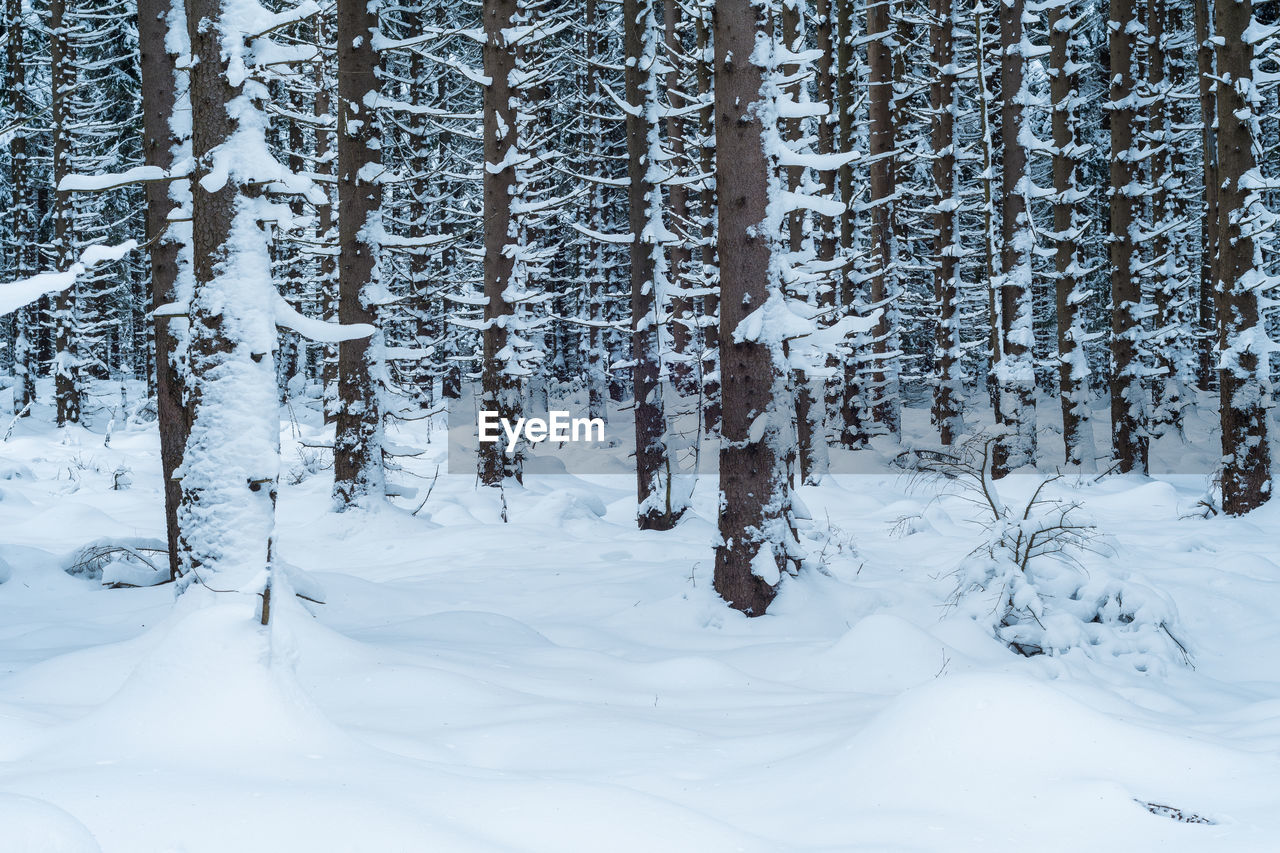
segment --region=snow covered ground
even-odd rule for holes
[[[324,438],[317,425],[284,423],[279,553],[324,589],[324,605],[278,602],[269,634],[252,623],[253,600],[198,588],[175,604],[171,587],[105,589],[99,580],[63,571],[91,541],[163,537],[155,426],[115,424],[109,448],[102,446],[106,415],[59,436],[40,410],[0,446],[0,852],[261,851],[646,851],[1275,850],[1280,833],[1280,505],[1234,520],[1193,515],[1205,479],[1116,477],[1064,484],[1106,535],[1107,553],[1086,555],[1086,568],[1126,574],[1170,596],[1193,667],[1173,659],[1140,671],[1125,656],[1016,657],[949,601],[956,567],[981,537],[959,497],[933,504],[893,474],[844,476],[800,493],[814,518],[826,567],[787,581],[768,616],[751,621],[722,604],[711,589],[714,482],[699,484],[694,513],[669,534],[635,530],[633,482],[625,476],[537,476],[507,495],[511,524],[500,523],[498,498],[469,477],[441,474],[415,517],[445,447],[438,441],[409,465],[421,492],[375,513],[331,513],[328,474],[304,446]],[[1035,483],[1020,477],[1001,486],[1009,498],[1024,497]],[[400,445],[424,444],[422,432],[393,436]]]

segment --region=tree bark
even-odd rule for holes
[[[192,422],[181,468],[182,496],[179,513],[183,584],[213,579],[226,572],[227,579],[209,585],[245,589],[256,585],[263,598],[261,621],[268,619],[279,456],[279,416],[273,349],[278,335],[273,323],[275,289],[260,277],[269,267],[267,244],[250,178],[227,162],[219,150],[237,133],[253,133],[258,121],[242,125],[239,117],[256,108],[242,84],[233,85],[228,58],[245,54],[244,34],[238,31],[230,0],[187,0],[188,28],[191,50],[189,94],[192,108],[192,237],[194,289],[190,306],[189,383]],[[234,116],[228,107],[235,102],[239,108]]]
[[[697,327],[692,302],[687,294],[692,255],[686,231],[689,213],[687,184],[677,179],[666,188],[669,228],[676,237],[667,251],[672,289],[671,312],[671,331],[673,355],[671,363],[671,376],[674,388],[684,397],[695,393],[695,361],[698,357],[694,344]],[[687,100],[682,90],[681,60],[684,54],[681,14],[681,0],[663,0],[663,20],[667,62],[670,68],[664,81],[668,100],[672,110],[665,120],[667,147],[671,157],[669,168],[679,173],[683,172],[686,154],[685,119],[678,111],[686,106]]]
[[[1076,28],[1081,20],[1070,3],[1065,2],[1049,8],[1050,59],[1053,148],[1052,153],[1055,280],[1059,385],[1066,464],[1088,466],[1094,463],[1094,448],[1089,413],[1088,363],[1082,344],[1085,332],[1081,308],[1088,291],[1084,290],[1083,271],[1078,247],[1086,229],[1081,207],[1086,194],[1080,190],[1078,170],[1083,151],[1078,140],[1078,107],[1080,103]]]
[[[959,107],[957,99],[958,73],[954,47],[956,12],[956,0],[931,0],[932,85],[930,89],[932,118],[931,122],[932,166],[934,190],[933,207],[935,239],[934,293],[937,316],[935,339],[935,384],[932,416],[943,445],[951,445],[963,430],[961,367],[958,308],[959,294],[958,270],[960,245],[955,206],[960,196],[956,160],[955,120]]]
[[[1027,58],[1022,47],[1029,41],[1025,0],[1005,0],[998,6],[1002,50],[1000,63],[1002,175],[1001,198],[1001,275],[999,279],[1000,360],[996,370],[1000,398],[999,413],[1006,431],[992,449],[992,476],[997,479],[1022,466],[1034,465],[1036,459],[1035,382],[1033,365],[1032,258],[1034,243],[1027,205],[1028,151],[1022,134],[1030,132],[1026,115],[1027,88],[1025,79]]]
[[[719,470],[721,498],[714,576],[714,588],[731,606],[755,617],[763,614],[776,594],[776,583],[791,564],[785,542],[789,537],[790,492],[785,469],[783,443],[790,430],[789,415],[784,415],[787,374],[776,351],[760,340],[737,338],[743,319],[766,303],[777,284],[769,276],[776,235],[765,233],[771,166],[764,149],[761,112],[755,108],[762,96],[762,69],[751,61],[758,35],[772,36],[765,9],[749,0],[719,0],[714,11],[715,95],[719,205],[719,252],[722,290],[720,332],[723,414]]]
[[[1262,183],[1255,158],[1261,97],[1254,88],[1253,71],[1254,47],[1244,39],[1252,20],[1253,0],[1218,0],[1214,12],[1217,70],[1222,81],[1217,86],[1218,150],[1221,185],[1219,216],[1220,252],[1218,294],[1219,375],[1223,458],[1222,486],[1223,508],[1228,515],[1241,515],[1259,507],[1271,497],[1271,466],[1266,415],[1270,393],[1265,345],[1259,353],[1256,339],[1266,335],[1259,309],[1257,277],[1260,273],[1260,252],[1251,232],[1252,207],[1261,203],[1255,186]]]
[[[74,203],[71,193],[56,189],[63,179],[73,173],[70,102],[76,80],[74,47],[69,35],[65,0],[49,0],[49,33],[51,76],[52,172],[54,191],[54,252],[57,269],[66,269],[76,261],[73,229]],[[54,301],[55,349],[54,364],[56,423],[60,426],[80,422],[80,390],[76,320],[78,283],[57,293]]]
[[[23,18],[23,0],[6,0],[4,13],[7,38],[7,96],[10,108],[9,118],[13,125],[8,141],[10,171],[9,242],[12,254],[10,268],[15,279],[23,279],[35,273],[36,265],[33,251],[36,244],[34,212],[30,197],[30,161],[28,151],[29,96],[27,91],[25,42],[27,23]],[[16,378],[14,408],[17,413],[30,415],[30,406],[36,402],[36,368],[33,343],[28,339],[28,330],[34,326],[34,310],[24,308],[15,316],[14,369]]]
[[[854,42],[856,24],[854,16],[854,0],[834,0],[837,36],[836,66],[837,147],[843,151],[855,150],[857,143],[854,111],[856,78]],[[859,282],[851,260],[856,249],[855,231],[854,166],[847,162],[837,171],[837,183],[840,200],[846,204],[846,211],[840,220],[839,242],[846,261],[840,277],[840,299],[842,311],[846,316],[859,312]],[[844,385],[840,408],[840,444],[851,449],[862,447],[869,438],[864,412],[862,347],[856,339],[851,341],[852,351],[844,363]]]
[[[346,1],[337,6],[338,117],[337,130],[338,171],[337,176],[339,245],[338,278],[338,321],[344,324],[378,324],[376,300],[381,289],[378,267],[381,195],[378,121],[371,102],[377,97],[379,56],[373,44],[379,28],[376,5]],[[334,504],[339,510],[360,503],[377,503],[385,494],[383,465],[380,390],[382,368],[380,332],[371,337],[342,341],[338,349],[338,398],[334,450]]]
[[[511,82],[516,66],[515,47],[507,42],[507,34],[513,26],[518,4],[516,0],[484,0],[481,9],[486,40],[483,49],[484,75],[490,80],[483,93],[485,166],[483,180],[484,242],[483,272],[485,305],[484,316],[481,409],[492,411],[514,424],[523,410],[518,376],[514,374],[515,358],[509,347],[509,326],[514,318],[514,306],[503,297],[514,272],[514,257],[505,250],[516,234],[511,212],[511,195],[515,186],[516,110]],[[519,454],[508,455],[500,442],[480,445],[479,476],[484,485],[499,486],[506,478],[522,479]]]
[[[586,248],[587,263],[585,300],[589,325],[586,331],[587,349],[585,354],[589,417],[607,419],[607,381],[609,355],[604,325],[607,279],[604,270],[606,262],[602,243],[590,239]],[[586,0],[584,33],[585,43],[584,91],[590,116],[587,120],[588,131],[584,142],[590,162],[599,163],[603,160],[602,142],[603,131],[599,117],[604,109],[599,65],[606,60],[598,0]],[[593,182],[588,188],[588,226],[599,233],[605,230],[605,204],[601,187]]]
[[[182,141],[172,123],[177,99],[177,56],[166,48],[171,4],[165,0],[138,0],[138,24],[143,122],[143,151],[146,164],[170,171]],[[178,340],[174,330],[174,318],[166,314],[153,314],[155,346],[155,383],[164,493],[164,504],[171,579],[176,579],[180,571],[178,513],[182,491],[180,481],[175,477],[190,430],[190,412],[186,404],[181,366],[178,362]],[[179,255],[182,241],[167,220],[176,206],[169,182],[148,182],[146,186],[146,233],[149,251],[152,311],[178,300]]]
[[[699,213],[702,225],[700,244],[702,297],[702,354],[698,371],[705,400],[703,414],[704,431],[709,435],[719,432],[721,417],[720,385],[717,378],[719,361],[718,332],[719,289],[717,247],[717,195],[714,178],[703,178],[699,194]],[[714,65],[707,55],[711,48],[711,15],[707,0],[699,0],[699,12],[695,33],[698,59],[695,66],[695,80],[699,99],[704,105],[698,114],[700,169],[703,175],[714,175],[716,166],[714,103]]]
[[[1215,300],[1214,289],[1219,278],[1218,268],[1219,250],[1219,194],[1221,183],[1218,172],[1217,111],[1214,76],[1214,46],[1211,40],[1212,31],[1209,0],[1194,3],[1194,31],[1197,50],[1197,73],[1201,128],[1201,153],[1203,176],[1203,217],[1201,221],[1199,284],[1197,304],[1197,338],[1199,346],[1198,384],[1201,391],[1210,391],[1216,373],[1214,356],[1217,334],[1215,326]]]
[[[896,189],[897,155],[894,96],[895,66],[892,42],[894,31],[891,0],[866,0],[867,57],[869,73],[868,86],[870,182],[871,246],[869,293],[871,305],[882,310],[872,333],[872,358],[871,393],[875,420],[891,435],[900,435],[901,427],[896,387],[891,381],[888,359],[897,357],[890,351],[893,337],[891,296],[895,293],[892,279],[896,274],[898,236],[896,216]]]
[[[1134,102],[1137,73],[1137,18],[1133,0],[1112,0],[1109,41],[1111,66],[1109,99],[1111,140],[1110,191],[1110,251],[1112,307],[1111,340],[1112,371],[1111,386],[1111,410],[1113,453],[1119,472],[1148,471],[1148,451],[1140,351],[1142,293],[1140,280],[1133,270],[1138,251],[1134,236],[1138,155],[1133,136],[1136,113]]]
[[[629,189],[630,275],[635,442],[638,511],[637,520],[640,529],[666,530],[672,528],[681,514],[672,498],[672,467],[667,446],[667,427],[660,365],[665,292],[665,261],[660,240],[662,190],[654,181],[658,145],[656,45],[659,33],[655,5],[659,0],[623,0],[623,26],[626,98],[630,107],[626,117]]]

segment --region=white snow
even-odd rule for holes
[[[0,557],[12,570],[0,590],[0,850],[44,852],[408,851],[1271,850],[1280,831],[1280,562],[1275,539],[1280,506],[1238,520],[1190,515],[1205,486],[1203,477],[1083,479],[1062,484],[1104,528],[1113,555],[1085,554],[1085,568],[1117,567],[1174,601],[1194,665],[1141,673],[1123,658],[1015,656],[961,609],[944,607],[958,565],[982,538],[961,495],[928,502],[890,474],[843,475],[798,491],[816,524],[805,547],[826,565],[786,579],[769,615],[751,620],[724,606],[710,588],[716,505],[714,477],[699,482],[688,518],[669,534],[635,530],[634,475],[538,476],[504,491],[512,523],[502,525],[497,490],[476,489],[473,472],[447,474],[443,430],[415,421],[394,441],[429,450],[404,464],[433,484],[429,498],[334,515],[327,471],[282,476],[276,536],[279,558],[327,603],[278,600],[270,631],[255,625],[255,597],[194,587],[175,603],[170,586],[115,590],[62,571],[68,557],[89,542],[154,540],[163,536],[155,425],[117,422],[109,449],[101,435],[120,390],[104,383],[87,409],[88,426],[55,433],[43,403],[0,448]],[[314,412],[301,406],[281,426],[283,470],[330,437]],[[1011,506],[1025,500],[1035,483],[1015,476],[1000,485]],[[1143,806],[1166,806],[1213,822],[1184,824]],[[908,409],[904,432],[924,434],[928,413]],[[111,489],[118,467],[132,468],[132,488]],[[611,413],[609,430],[629,435],[624,413]]]

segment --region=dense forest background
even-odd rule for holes
[[[667,529],[683,512],[671,487],[672,421],[690,413],[720,444],[722,511],[717,580],[739,607],[761,613],[778,578],[755,559],[767,546],[780,573],[796,560],[790,484],[822,480],[829,446],[858,450],[879,436],[901,439],[904,410],[928,409],[941,446],[988,425],[999,432],[989,465],[994,479],[1029,465],[1145,472],[1151,440],[1182,433],[1185,412],[1220,407],[1219,509],[1237,515],[1270,497],[1268,418],[1276,325],[1274,236],[1280,126],[1278,4],[1163,0],[944,0],[701,2],[694,0],[487,0],[464,3],[259,3],[236,0],[7,0],[4,8],[0,280],[29,283],[43,270],[76,274],[3,320],[0,368],[14,378],[15,414],[29,414],[40,377],[51,377],[58,424],[98,417],[84,408],[88,382],[145,380],[165,452],[173,568],[266,560],[278,467],[276,424],[253,425],[271,401],[314,401],[334,424],[335,501],[345,507],[385,494],[387,420],[427,417],[477,385],[483,406],[509,415],[575,397],[592,416],[608,417],[610,399],[634,418],[640,526]],[[479,455],[480,480],[498,486],[521,477],[521,459],[493,446]],[[228,519],[257,504],[260,523],[227,539]],[[1062,434],[1061,459],[1036,450],[1044,428]],[[1111,446],[1095,446],[1092,422],[1102,417]]]

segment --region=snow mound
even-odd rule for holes
[[[606,507],[599,497],[583,489],[558,489],[543,496],[531,507],[524,511],[518,520],[523,523],[556,525],[575,520],[593,520],[601,518],[606,514]]]
[[[52,803],[35,798],[0,792],[0,849],[8,853],[102,853],[100,846],[90,831],[72,815]]]
[[[1275,771],[1275,759],[1145,728],[1088,708],[1048,685],[1012,675],[948,675],[898,697],[841,748],[833,749],[819,778],[844,792],[856,838],[865,839],[892,815],[919,814],[923,803],[941,812],[909,830],[900,822],[897,842],[911,849],[1025,849],[1029,841],[1034,850],[1156,849],[1157,839],[1175,850],[1218,850],[1213,827],[1176,822],[1152,813],[1142,803],[1157,803],[1218,822],[1228,817],[1241,824],[1264,822],[1274,805],[1261,782]],[[1265,835],[1236,826],[1241,835]]]
[[[190,608],[191,593],[180,599],[173,619],[155,629],[163,636],[142,656],[115,696],[57,735],[57,750],[79,761],[172,762],[180,760],[214,766],[240,762],[249,754],[330,752],[330,745],[345,750],[348,738],[317,711],[296,683],[293,671],[294,652],[287,627],[277,623],[269,632],[255,624],[254,605],[247,600]]]
[[[935,678],[953,653],[949,654],[946,645],[931,635],[903,619],[889,614],[874,614],[859,621],[827,650],[815,656],[808,669],[809,679],[820,679],[831,687],[858,692],[892,695]]]

